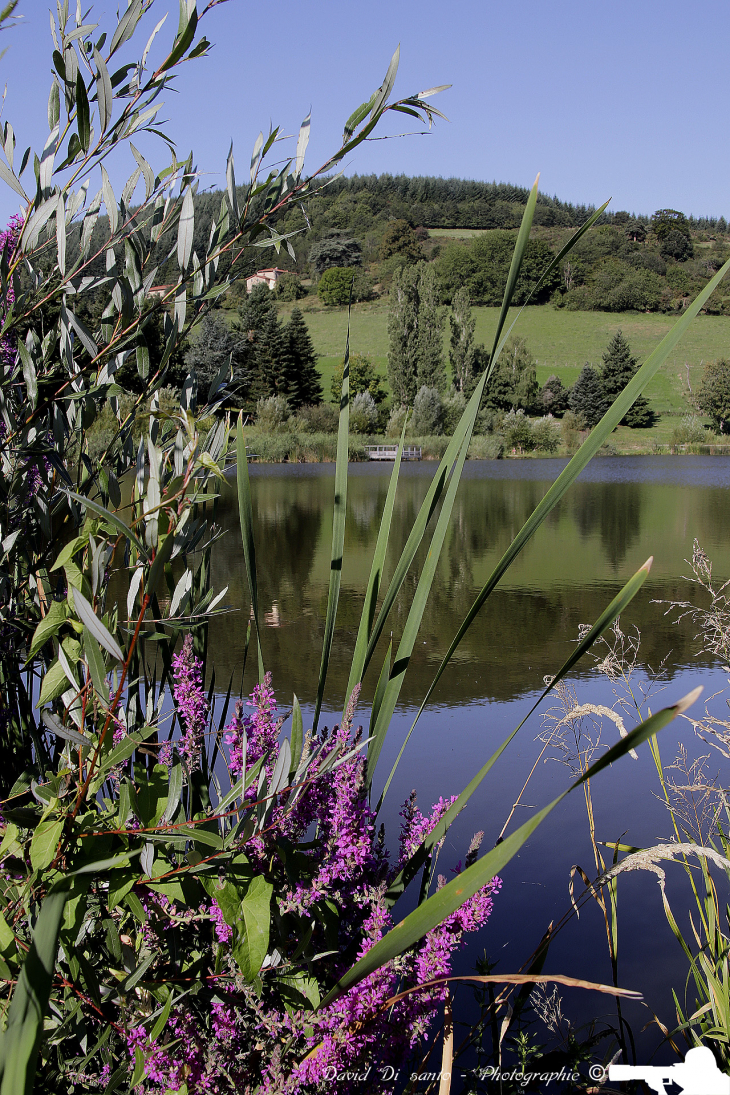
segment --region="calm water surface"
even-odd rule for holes
[[[652,710],[672,702],[701,682],[711,693],[726,682],[720,668],[698,654],[691,622],[676,626],[656,601],[685,600],[692,590],[684,579],[695,536],[712,559],[717,577],[730,578],[730,461],[706,456],[595,459],[519,557],[469,631],[409,744],[381,813],[393,847],[401,805],[414,786],[424,813],[439,796],[457,794],[532,705],[546,674],[554,674],[568,655],[582,623],[592,622],[633,572],[652,554],[652,573],[621,624],[641,632],[641,660],[658,673]],[[334,465],[251,465],[260,603],[265,623],[262,649],[283,707],[295,691],[310,713],[318,674],[327,597],[334,481]],[[419,639],[375,780],[380,791],[417,707],[455,631],[489,572],[566,462],[558,460],[467,462]],[[516,971],[529,956],[551,921],[557,922],[569,908],[570,869],[576,863],[595,876],[582,796],[578,791],[558,807],[503,873],[504,886],[488,928],[459,957],[463,973],[486,951],[500,972]],[[645,1003],[626,1007],[645,1060],[659,1040],[655,1030],[638,1034],[654,1012],[670,1027],[674,1024],[670,987],[682,994],[687,966],[665,922],[655,877],[636,873],[619,880],[619,984],[644,992]],[[336,720],[340,708],[391,467],[357,464],[350,467],[346,542],[335,646],[325,696],[326,720]],[[597,837],[644,847],[670,835],[669,817],[656,797],[659,781],[646,744],[637,761],[626,758],[594,781]],[[440,860],[444,873],[463,857],[472,833],[484,830],[483,850],[492,846],[542,746],[540,710],[522,730],[451,830]],[[213,556],[213,585],[230,589],[226,599],[236,611],[211,623],[208,651],[219,681],[239,680],[249,610],[234,489],[230,490],[220,518],[226,534]],[[601,915],[593,902],[555,938],[544,970],[611,982]],[[437,465],[404,464],[398,490],[386,579],[394,566]],[[571,773],[557,758],[539,762],[512,825],[524,822],[530,809],[547,803],[568,785]],[[683,743],[692,757],[711,751],[711,770],[729,784],[728,761],[696,740],[688,723],[678,723],[662,732],[659,745],[667,764]],[[587,658],[571,677],[580,702],[613,704],[612,688]],[[567,991],[564,1008],[575,1023],[613,1012],[609,997]],[[393,639],[398,642],[421,568],[413,568],[392,614]],[[679,868],[669,865],[669,892],[685,929],[687,897]],[[363,686],[362,721],[367,725],[368,707],[383,654],[376,654]],[[615,732],[609,723],[602,740],[611,745]],[[246,673],[245,689],[254,684],[252,663]]]

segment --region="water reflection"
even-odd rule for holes
[[[717,575],[730,575],[727,500],[730,467],[718,458],[674,458],[659,465],[649,458],[642,463],[619,459],[594,462],[521,554],[466,636],[435,698],[440,704],[457,705],[481,699],[508,700],[540,686],[544,674],[553,673],[568,654],[580,624],[594,620],[617,590],[651,553],[656,557],[651,577],[631,607],[629,619],[642,630],[645,659],[657,665],[671,650],[666,673],[694,662],[691,625],[675,628],[652,600],[684,599],[688,590],[681,577],[697,535],[714,561]],[[310,701],[318,673],[328,589],[334,468],[324,465],[251,467],[260,602],[265,621],[264,656],[278,687]],[[440,659],[484,580],[545,492],[562,465],[557,461],[467,463],[419,638],[401,696],[406,707],[420,701]],[[351,468],[341,600],[326,699],[335,707],[341,703],[390,469],[357,464]],[[235,491],[230,490],[218,514],[226,534],[214,550],[213,586],[229,585],[228,601],[236,611],[211,623],[209,649],[220,680],[240,670],[250,609],[241,549]],[[403,467],[396,500],[386,574],[388,580],[436,467],[430,463]],[[426,550],[424,545],[396,603],[389,623],[396,643],[404,626]],[[376,677],[385,647],[368,675]],[[374,680],[365,681],[365,697],[373,691]]]

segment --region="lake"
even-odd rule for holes
[[[547,674],[554,674],[573,648],[580,624],[592,623],[631,574],[653,554],[652,573],[621,622],[625,633],[641,632],[640,662],[656,671],[651,710],[670,704],[701,682],[710,694],[727,683],[721,667],[699,653],[691,620],[677,626],[656,601],[686,600],[692,590],[684,576],[695,536],[712,560],[717,577],[730,577],[730,461],[709,457],[645,457],[595,459],[516,561],[467,634],[410,741],[381,812],[391,848],[396,846],[400,807],[414,786],[424,813],[438,797],[457,794],[532,705]],[[284,710],[295,692],[311,717],[319,667],[328,589],[334,465],[251,465],[264,660]],[[421,632],[374,783],[378,795],[416,710],[456,629],[497,560],[566,462],[561,460],[467,461]],[[569,880],[573,864],[596,876],[581,791],[562,803],[503,872],[504,885],[488,927],[459,955],[459,972],[468,972],[485,951],[499,972],[516,972],[531,954],[551,921],[557,922],[570,909]],[[661,1038],[656,1027],[640,1034],[655,1012],[670,1029],[675,1023],[670,988],[683,995],[687,964],[664,919],[656,877],[636,871],[619,879],[618,984],[644,992],[645,1002],[624,1005],[644,1063]],[[325,695],[325,723],[338,720],[366,583],[391,468],[373,464],[350,465],[345,549],[335,643]],[[660,786],[647,744],[636,761],[627,757],[594,780],[593,795],[598,839],[645,847],[671,835],[670,817],[656,796]],[[444,872],[463,857],[472,833],[484,829],[483,851],[493,845],[542,747],[540,709],[521,731],[450,831],[440,859]],[[238,690],[250,609],[233,488],[218,511],[224,536],[213,552],[212,586],[229,587],[225,600],[234,612],[211,621],[208,656],[224,691],[231,673]],[[592,901],[556,936],[543,969],[610,984],[611,974],[601,911]],[[402,466],[386,574],[387,582],[437,464],[423,463]],[[545,805],[569,784],[570,773],[553,752],[539,761],[510,827],[522,824],[531,808]],[[678,720],[659,735],[664,764],[672,763],[681,743],[693,757],[710,753],[709,769],[728,785],[726,760],[697,739],[689,723]],[[614,704],[613,688],[588,656],[570,676],[580,703]],[[616,1017],[610,997],[570,989],[564,992],[564,1009],[576,1025],[599,1016]],[[683,869],[668,863],[669,894],[682,928],[689,930]],[[391,617],[395,641],[405,621],[420,567],[406,581]],[[365,680],[358,720],[366,724],[384,649],[375,656]],[[613,744],[617,730],[604,719],[602,743]],[[244,687],[254,686],[255,657],[249,658]],[[632,679],[635,690],[649,679],[643,669]],[[467,1013],[472,990],[460,990]],[[675,1059],[664,1049],[654,1061]]]

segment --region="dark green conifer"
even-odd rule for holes
[[[638,369],[638,360],[632,356],[627,340],[619,329],[611,340],[603,357],[603,367],[601,373],[601,382],[608,406],[624,389]],[[648,402],[643,396],[639,396],[620,423],[635,429],[653,425],[654,415]]]
[[[284,329],[285,338],[288,344],[288,362],[290,373],[288,380],[288,390],[286,394],[293,409],[297,409],[301,406],[322,403],[323,393],[316,365],[317,357],[300,308],[294,308],[289,322]]]
[[[580,373],[571,391],[569,400],[570,408],[575,414],[582,415],[587,427],[591,428],[596,425],[603,415],[606,409],[605,397],[598,372],[587,362]]]

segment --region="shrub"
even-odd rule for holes
[[[412,433],[418,435],[437,435],[443,432],[443,407],[440,394],[437,389],[428,387],[424,385],[419,390],[414,401],[413,418],[411,425]]]
[[[675,426],[672,432],[671,441],[673,445],[679,444],[696,443],[701,443],[709,440],[709,432],[701,420],[697,415],[690,414],[682,417],[681,422]]]
[[[320,404],[302,406],[297,413],[296,420],[296,428],[306,433],[327,433],[336,432],[339,420],[339,412],[337,407],[330,403],[320,403]]]
[[[561,439],[561,432],[559,423],[550,415],[532,421],[531,428],[534,445],[537,450],[552,453],[558,450]]]
[[[570,392],[563,384],[561,380],[556,374],[552,374],[545,383],[539,393],[538,402],[547,413],[557,416],[561,415],[568,409]]]
[[[282,396],[270,396],[272,397],[259,399],[256,405],[256,425],[262,431],[270,433],[283,432],[290,416],[290,408],[287,399]]]
[[[349,390],[351,398],[359,392],[368,391],[377,405],[381,404],[384,400],[386,395],[382,379],[370,357],[360,353],[354,353],[349,356]],[[333,402],[339,406],[341,396],[344,366],[344,357],[335,368],[331,382],[331,391]]]
[[[443,429],[446,434],[452,435],[458,424],[466,407],[467,402],[463,393],[459,391],[452,391],[450,395],[443,401]]]
[[[352,402],[350,412],[350,428],[354,433],[365,434],[373,432],[377,426],[378,414],[376,405],[370,393],[366,391],[357,393]]]
[[[578,414],[571,410],[568,410],[563,417],[561,423],[561,431],[563,442],[570,453],[577,451],[581,441],[581,431],[586,428],[585,420],[582,414]]]
[[[307,291],[302,282],[301,278],[296,273],[287,273],[282,276],[277,283],[275,291],[276,297],[281,300],[287,302],[295,301],[300,299],[307,295]]]
[[[506,415],[502,424],[502,429],[506,446],[520,452],[533,450],[536,446],[530,421],[525,415],[521,408]]]
[[[353,302],[369,300],[372,296],[372,284],[369,278],[359,270],[348,267],[330,267],[323,272],[318,285],[318,297],[327,305],[347,305],[351,298]]]
[[[406,417],[409,413],[408,407],[404,405],[396,405],[391,409],[385,430],[385,436],[389,438],[400,437]]]
[[[498,434],[490,434],[483,436],[473,437],[469,446],[468,455],[470,459],[501,459],[504,454],[504,440],[502,436]]]

